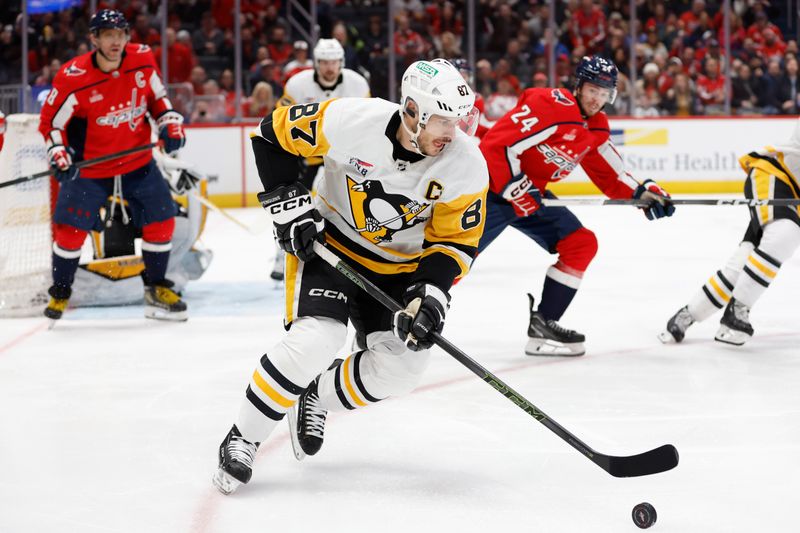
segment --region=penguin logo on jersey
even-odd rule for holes
[[[397,194],[384,191],[382,183],[377,180],[366,180],[359,183],[347,175],[348,192],[355,229],[365,238],[375,243],[391,242],[393,233],[404,230],[426,221],[429,217],[419,216],[431,205],[428,203],[420,203],[401,194]]]

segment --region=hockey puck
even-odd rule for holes
[[[656,522],[657,516],[655,508],[650,503],[644,502],[636,505],[632,511],[632,518],[636,526],[642,529],[646,529],[652,526]]]

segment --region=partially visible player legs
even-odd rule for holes
[[[779,219],[768,223],[764,227],[760,243],[749,255],[742,271],[743,273],[736,284],[721,321],[715,340],[736,345],[743,345],[754,333],[749,321],[749,311],[775,278],[783,262],[789,259],[800,245],[800,227],[795,220]]]
[[[756,245],[759,235],[749,226],[744,238],[735,252],[729,257],[724,266],[713,274],[691,299],[688,304],[680,309],[669,319],[665,331],[659,334],[659,338],[663,343],[680,342],[684,339],[687,329],[696,322],[702,322],[724,307],[730,301],[733,290],[738,280],[745,262]]]
[[[301,461],[306,455],[315,455],[322,446],[327,411],[340,411],[358,409],[378,402],[388,397],[402,395],[410,392],[417,386],[429,362],[429,350],[415,352],[407,349],[404,343],[390,331],[379,331],[367,334],[366,341],[368,348],[337,362],[315,379],[311,386],[305,391],[292,411],[289,418],[296,458]]]
[[[142,252],[145,269],[142,274],[144,286],[145,308],[145,317],[163,320],[183,321],[187,320],[187,307],[178,294],[172,290],[173,283],[165,278],[172,246],[171,239],[174,231],[175,223],[174,217],[170,219],[145,225],[142,229]]]
[[[48,291],[51,298],[43,314],[51,320],[57,320],[61,318],[67,306],[72,293],[71,289],[78,266],[81,253],[81,248],[88,232],[84,230],[65,224],[54,224],[54,238],[52,260],[52,274],[53,284]]]
[[[555,248],[559,256],[558,262],[550,267],[546,274],[541,300],[538,309],[534,309],[534,298],[529,293],[530,315],[528,334],[529,339],[525,351],[527,355],[550,355],[579,356],[585,353],[585,336],[575,331],[563,327],[558,323],[576,294],[585,271],[596,254],[598,247],[597,240],[593,232],[583,227],[579,228],[557,242]]]
[[[256,448],[267,438],[321,369],[327,366],[346,339],[346,326],[340,321],[323,317],[302,317],[293,321],[290,329],[282,341],[261,358],[250,380],[236,421],[219,448],[219,467],[213,478],[214,485],[225,494],[233,492],[240,485],[250,480]]]

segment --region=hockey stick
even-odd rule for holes
[[[136,147],[92,159],[77,162],[73,165],[79,169],[112,160],[139,152],[151,149],[159,145],[159,143],[152,143],[145,145]],[[11,186],[16,184],[30,181],[49,176],[55,174],[55,169],[49,169],[27,176],[20,177],[9,181],[0,183],[0,188]]]
[[[534,418],[589,459],[614,477],[636,477],[654,474],[670,470],[677,466],[679,459],[677,449],[672,445],[668,444],[637,455],[629,456],[611,456],[599,453],[590,447],[531,403],[496,376],[437,333],[432,333],[434,343],[524,411]],[[322,244],[317,242],[314,246],[314,250],[322,259],[333,267],[392,312],[403,310],[402,306],[374,284],[352,268]]]
[[[777,206],[800,206],[800,199],[748,199],[744,198],[728,199],[716,199],[712,198],[700,199],[680,199],[670,198],[669,202],[675,205],[703,205],[726,206],[742,206],[755,207],[768,205]],[[649,206],[651,202],[634,199],[615,199],[593,198],[575,198],[563,199],[543,198],[542,203],[546,206],[555,207],[621,205],[628,206],[645,207]]]
[[[242,222],[208,199],[195,192],[191,193],[191,196],[210,209],[216,212],[243,229],[254,235],[261,235],[267,229],[268,225],[260,225],[257,227],[252,227]]]

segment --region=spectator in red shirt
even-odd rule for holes
[[[786,51],[786,43],[783,42],[773,30],[769,28],[765,28],[763,32],[763,40],[760,52],[763,58],[768,62],[772,59],[782,59]]]
[[[764,32],[768,29],[772,30],[777,37],[781,40],[783,40],[783,36],[781,30],[774,24],[769,21],[766,14],[762,11],[757,13],[755,22],[747,29],[747,36],[760,45],[764,42],[765,38]]]
[[[415,61],[420,57],[424,57],[430,46],[421,36],[410,27],[410,22],[407,14],[402,12],[396,16],[396,22],[397,28],[394,35],[394,48],[397,55],[403,57],[408,65]]]
[[[274,94],[272,86],[266,82],[263,81],[256,84],[250,97],[246,98],[243,103],[243,116],[253,118],[262,118],[271,113],[274,108]]]
[[[580,8],[573,14],[570,32],[573,48],[584,47],[583,54],[590,55],[601,51],[606,35],[606,18],[600,6],[596,5],[593,0],[581,0]]]
[[[697,80],[697,88],[698,98],[705,108],[705,113],[709,115],[718,114],[722,114],[724,111],[723,107],[725,99],[725,94],[726,82],[725,77],[721,75],[719,62],[715,58],[709,57],[705,59],[704,70],[704,74],[699,76]]]
[[[282,26],[278,25],[271,28],[269,42],[267,46],[270,57],[275,63],[281,67],[288,62],[292,55],[293,49],[292,45],[288,43],[286,29]]]
[[[136,15],[134,27],[132,29],[130,33],[130,42],[146,44],[152,47],[159,45],[161,40],[160,33],[150,25],[147,15],[141,13]]]
[[[168,78],[168,83],[181,83],[189,81],[192,69],[196,64],[196,59],[193,52],[190,47],[183,43],[177,41],[176,34],[172,28],[167,28],[166,33],[168,47],[167,52]],[[160,67],[161,53],[161,47],[159,46],[154,48],[153,52],[157,63]]]
[[[691,11],[687,11],[680,15],[679,19],[684,25],[685,32],[688,34],[694,32],[698,26],[700,22],[701,13],[705,12],[705,0],[693,0]]]

